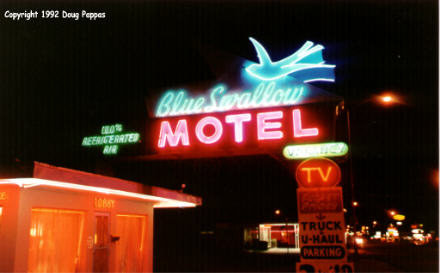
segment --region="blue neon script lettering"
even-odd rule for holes
[[[297,51],[291,55],[283,59],[276,62],[273,62],[266,50],[258,41],[251,37],[249,37],[257,53],[259,64],[252,64],[244,69],[253,77],[266,81],[279,79],[289,75],[300,81],[308,83],[310,82],[325,81],[334,82],[334,71],[335,65],[325,64],[322,54],[323,46],[319,44],[316,45],[312,42],[308,41]]]
[[[253,91],[233,91],[229,92],[226,86],[222,84],[218,85],[211,89],[209,94],[196,97],[190,97],[185,89],[176,91],[170,90],[165,93],[160,99],[156,109],[156,117],[174,116],[191,114],[217,112],[221,112],[238,109],[260,108],[273,106],[290,105],[294,105],[299,102],[303,94],[305,86],[300,84],[290,88],[281,89],[277,88],[275,80],[271,82],[261,82]]]

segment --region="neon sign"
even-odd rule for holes
[[[348,146],[343,142],[334,142],[330,143],[309,144],[299,145],[290,145],[286,146],[283,150],[283,155],[288,159],[298,159],[314,157],[332,157],[343,156],[347,154],[348,150]]]
[[[103,150],[103,154],[108,155],[112,155],[117,154],[119,149],[119,145],[124,144],[130,144],[139,142],[140,137],[139,133],[135,132],[122,132],[123,128],[122,124],[115,124],[113,125],[106,125],[102,126],[101,131],[101,135],[94,136],[84,137],[82,142],[82,146],[104,146]]]
[[[221,142],[225,135],[230,135],[235,143],[240,143],[250,141],[245,139],[245,132],[249,132],[249,128],[253,128],[257,142],[263,142],[273,140],[280,140],[288,136],[295,138],[314,137],[319,136],[319,131],[317,127],[307,128],[303,128],[300,108],[290,111],[275,111],[252,113],[248,112],[235,114],[228,114],[221,118],[213,116],[205,116],[196,121],[193,119],[181,118],[172,122],[168,120],[161,120],[158,137],[157,148],[162,149],[164,148],[190,146],[194,139],[200,144],[207,145],[215,144]],[[288,117],[287,113],[291,113],[289,120],[293,123],[290,127],[292,131],[290,132],[283,128]],[[194,135],[189,131],[194,127]],[[192,140],[190,135],[193,136]],[[192,123],[190,128],[190,122]]]
[[[406,217],[403,215],[397,214],[393,216],[393,219],[397,221],[401,221],[405,220]]]
[[[181,115],[220,112],[243,109],[260,108],[277,106],[292,105],[299,103],[306,88],[305,84],[287,88],[279,88],[274,80],[270,82],[262,82],[256,86],[256,88],[250,91],[229,91],[225,85],[220,84],[211,89],[208,96],[204,95],[196,97],[190,97],[184,89],[176,91],[170,90],[164,93],[160,99],[156,109],[155,117],[177,116]]]
[[[315,143],[334,139],[334,131],[329,128],[335,125],[334,107],[341,99],[306,83],[320,81],[334,81],[334,65],[324,63],[323,54],[324,46],[307,41],[298,51],[280,61],[273,61],[263,46],[253,38],[249,38],[258,54],[259,63],[242,62],[240,66],[232,69],[222,76],[222,82],[208,85],[203,84],[169,89],[161,95],[152,108],[148,107],[154,117],[147,130],[155,140],[145,148],[160,157],[173,156],[201,157],[228,156],[235,154],[253,154],[278,153],[288,144]],[[342,149],[338,145],[320,149],[330,149],[319,156],[336,156],[335,147]],[[287,156],[296,157],[299,152],[291,148],[287,148]],[[316,102],[326,103],[317,107]],[[305,149],[310,153],[310,149]]]
[[[311,82],[322,81],[334,82],[334,71],[335,65],[325,64],[322,54],[323,46],[319,44],[316,45],[312,42],[308,41],[297,51],[291,55],[283,59],[276,62],[273,62],[266,50],[258,41],[251,37],[249,37],[256,51],[259,62],[258,64],[252,64],[245,68],[248,74],[260,80],[267,81],[271,81],[283,78],[289,75],[300,81],[307,83]]]
[[[329,187],[337,185],[341,179],[341,172],[339,167],[336,163],[329,159],[325,158],[310,158],[300,163],[296,171],[296,179],[300,187],[305,187],[309,188],[318,187]]]

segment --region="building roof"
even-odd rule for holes
[[[0,184],[15,184],[21,187],[27,188],[32,187],[52,187],[83,191],[89,191],[117,195],[154,202],[154,208],[190,207],[194,207],[202,204],[202,198],[176,191],[158,187],[146,185],[131,181],[80,171],[66,168],[58,167],[38,162],[34,162],[33,178],[22,178],[0,179]]]

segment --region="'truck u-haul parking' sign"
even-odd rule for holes
[[[339,166],[334,162],[328,159],[322,158],[311,158],[299,164],[296,173],[296,177],[299,187],[297,190],[297,202],[299,223],[300,263],[297,263],[296,272],[353,272],[353,264],[347,262],[347,253],[345,235],[345,225],[343,209],[342,188],[335,186],[339,183],[341,176]]]
[[[301,261],[305,261],[326,260],[326,259],[347,261],[347,257],[345,241],[345,223],[342,208],[342,192],[341,187],[335,187],[333,188],[303,189],[299,187],[298,192],[299,223],[300,235]]]

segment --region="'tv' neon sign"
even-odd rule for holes
[[[335,65],[325,64],[322,54],[323,46],[319,44],[314,45],[312,41],[307,41],[300,49],[291,55],[279,61],[273,62],[266,50],[258,41],[251,37],[249,38],[256,50],[259,62],[258,64],[252,64],[246,67],[245,69],[251,76],[264,81],[270,81],[283,78],[288,75],[292,76],[296,79],[305,83],[321,81],[334,82],[335,79],[334,72]]]

